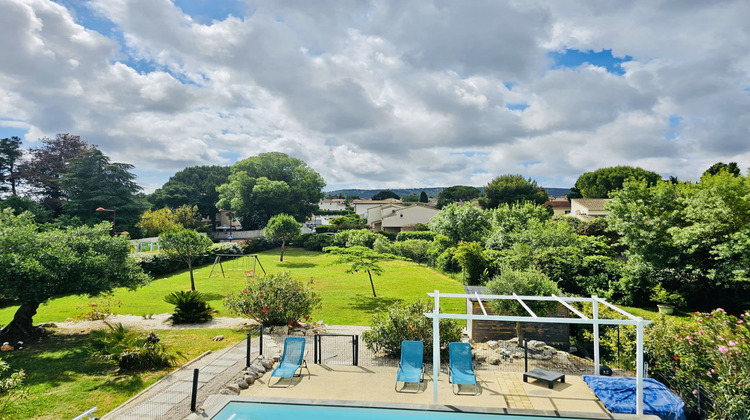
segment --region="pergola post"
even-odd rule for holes
[[[439,319],[439,291],[435,289],[434,293],[433,324],[433,404],[438,404],[438,378],[440,363],[440,342]]]
[[[594,361],[594,375],[599,376],[600,374],[600,359],[599,336],[599,326],[598,319],[599,321],[598,306],[598,298],[596,295],[592,295],[593,321],[593,339]]]

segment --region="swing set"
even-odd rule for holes
[[[226,277],[224,264],[227,265],[226,271],[243,272],[245,276],[250,277],[255,276],[257,267],[259,266],[265,276],[266,272],[258,258],[258,256],[254,254],[217,254],[209,275],[208,277],[211,278],[217,265],[219,266],[223,278]]]

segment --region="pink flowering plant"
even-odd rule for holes
[[[720,308],[710,313],[694,313],[688,321],[661,318],[654,322],[648,330],[645,342],[647,355],[651,370],[658,379],[662,380],[691,406],[697,406],[699,395],[702,400],[702,409],[707,411],[711,418],[744,419],[750,418],[750,328],[747,323],[750,318],[749,312],[733,317]]]
[[[308,319],[313,310],[320,307],[321,299],[310,287],[312,282],[306,285],[290,276],[288,272],[269,274],[269,275],[249,280],[245,288],[236,293],[232,293],[225,298],[224,304],[230,312],[242,316],[253,318],[265,326],[278,325],[292,325],[301,319]]]

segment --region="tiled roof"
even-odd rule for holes
[[[591,211],[605,211],[604,205],[610,200],[608,199],[578,198],[580,199],[574,199],[577,203]]]
[[[571,207],[571,205],[569,201],[565,200],[556,200],[554,201],[548,201],[543,204],[546,206],[550,206],[554,208],[567,208]]]

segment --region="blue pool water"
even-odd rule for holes
[[[456,412],[425,411],[384,408],[328,406],[245,402],[230,402],[218,413],[211,419],[216,420],[254,420],[267,419],[282,420],[287,419],[310,420],[405,420],[418,419],[443,420],[473,419],[478,420],[500,419],[505,420],[549,420],[549,417],[508,415]]]

